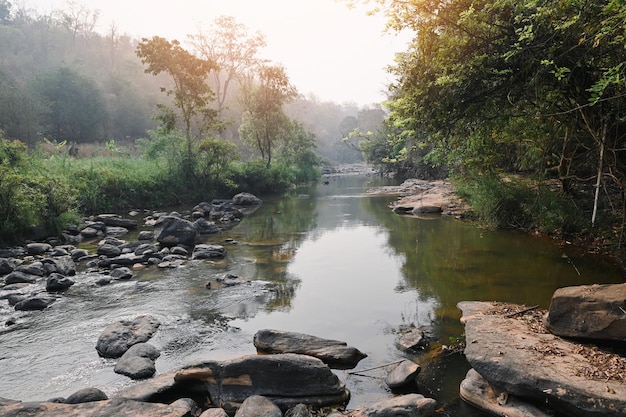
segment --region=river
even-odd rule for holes
[[[151,313],[163,323],[152,343],[163,353],[156,363],[158,373],[205,359],[225,359],[256,352],[251,339],[259,329],[269,328],[306,333],[322,337],[342,340],[369,355],[357,365],[356,371],[410,358],[423,366],[417,384],[418,391],[437,400],[449,416],[483,416],[458,399],[458,386],[469,367],[461,354],[437,356],[427,351],[411,353],[401,352],[394,343],[401,328],[412,325],[428,328],[434,349],[462,338],[463,330],[456,304],[464,300],[505,301],[548,308],[552,291],[563,286],[597,283],[617,283],[625,280],[622,269],[604,259],[546,239],[511,231],[488,231],[449,217],[418,218],[393,214],[388,206],[394,197],[365,195],[366,188],[384,184],[386,180],[363,176],[334,177],[294,196],[266,200],[262,206],[231,230],[204,239],[208,243],[224,244],[228,252],[226,260],[191,262],[178,269],[159,270],[154,267],[137,272],[134,279],[100,287],[94,284],[100,273],[81,271],[73,278],[77,283],[49,309],[41,312],[14,312],[5,300],[0,300],[0,324],[13,317],[18,324],[0,329],[0,397],[24,400],[43,400],[68,395],[82,387],[95,386],[110,394],[133,383],[127,378],[113,373],[114,360],[99,358],[94,346],[101,331],[114,321]],[[348,370],[336,371],[352,393],[349,410],[391,395],[384,385],[384,368],[355,374]],[[228,272],[251,281],[239,287],[220,288],[216,280]]]

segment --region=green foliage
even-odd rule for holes
[[[234,164],[234,173],[233,180],[238,186],[237,191],[243,191],[250,192],[257,195],[270,195],[282,193],[295,187],[296,181],[296,176],[294,171],[291,167],[281,164],[275,164],[267,168],[265,161],[259,159],[242,164]]]
[[[504,180],[493,174],[488,174],[469,180],[459,181],[457,185],[459,193],[471,206],[474,214],[479,222],[487,228],[520,228],[526,230],[537,230],[543,233],[552,234],[573,233],[581,230],[583,226],[582,216],[580,211],[573,202],[572,198],[543,183],[534,184],[524,181],[512,179]]]

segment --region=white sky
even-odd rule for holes
[[[236,21],[247,26],[250,32],[260,31],[265,36],[267,45],[261,53],[262,57],[285,66],[291,82],[303,95],[313,94],[321,99],[342,103],[352,102],[362,105],[383,102],[386,98],[384,92],[391,79],[384,68],[393,63],[395,53],[406,50],[409,34],[398,35],[384,32],[385,20],[383,16],[367,16],[364,9],[348,9],[344,2],[335,0],[95,0],[75,0],[77,4],[85,5],[90,9],[100,11],[97,30],[103,33],[114,23],[120,31],[137,38],[156,35],[185,42],[188,34],[196,34],[201,26],[205,33],[217,16],[235,16]],[[41,13],[67,8],[68,0],[27,0],[26,4]]]

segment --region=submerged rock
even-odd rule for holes
[[[119,374],[127,376],[133,379],[143,379],[151,377],[155,374],[156,370],[155,365],[155,361],[160,355],[160,351],[155,347],[147,343],[139,343],[132,346],[124,353],[115,366],[114,371]]]
[[[331,366],[343,369],[347,369],[354,368],[358,362],[368,356],[355,348],[349,346],[344,342],[336,340],[326,339],[306,334],[268,329],[264,329],[257,332],[254,337],[253,342],[258,352],[265,353],[294,353],[308,355],[321,359],[325,363]]]
[[[421,369],[421,366],[412,361],[408,360],[404,360],[391,369],[385,380],[385,382],[389,388],[394,389],[401,388],[410,384],[414,384],[416,376],[418,375]]]

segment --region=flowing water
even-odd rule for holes
[[[401,328],[411,325],[427,328],[434,347],[456,341],[464,334],[456,304],[464,300],[505,301],[547,308],[554,289],[570,285],[624,282],[624,272],[617,266],[569,246],[561,247],[551,241],[511,231],[487,231],[448,217],[418,218],[393,214],[388,206],[394,197],[364,195],[367,187],[381,184],[383,180],[357,176],[331,178],[329,182],[300,192],[307,194],[267,201],[233,229],[205,239],[207,243],[224,244],[228,251],[226,259],[218,261],[193,261],[178,269],[159,270],[154,267],[138,272],[134,279],[101,287],[95,285],[100,273],[78,272],[75,285],[45,312],[15,312],[0,298],[0,326],[11,317],[18,324],[0,329],[0,397],[24,400],[42,400],[68,395],[82,387],[95,386],[110,394],[133,383],[127,378],[113,373],[114,360],[99,358],[94,347],[101,330],[114,321],[151,313],[163,324],[151,342],[163,352],[157,363],[157,373],[207,359],[225,359],[256,352],[251,340],[256,331],[266,328],[300,332],[347,342],[369,355],[354,370],[359,371],[409,358],[422,365],[417,387],[418,391],[437,400],[449,416],[482,416],[458,399],[458,387],[469,366],[460,354],[436,356],[428,352],[405,353],[394,344]],[[385,368],[361,372],[335,371],[351,391],[350,409],[390,396],[384,384]],[[220,288],[217,279],[229,272],[251,281],[247,285]]]

